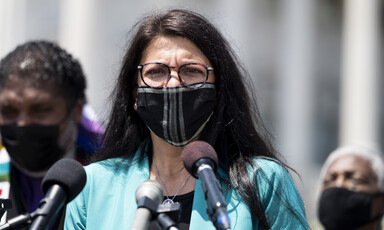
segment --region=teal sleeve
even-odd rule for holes
[[[301,198],[287,170],[280,164],[272,160],[256,160],[258,167],[256,173],[258,181],[262,203],[271,229],[309,229],[306,219],[304,206]]]
[[[84,206],[87,202],[85,199],[88,190],[87,186],[88,182],[88,180],[87,179],[87,183],[81,193],[73,200],[69,203],[67,204],[64,225],[64,230],[79,230],[86,229],[86,222],[87,218],[86,207]]]

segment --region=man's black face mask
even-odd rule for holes
[[[365,193],[351,191],[347,189],[339,187],[333,187],[325,190],[322,194],[319,201],[319,211],[318,209],[319,218],[324,227],[328,230],[354,229],[382,218],[382,214],[377,216],[372,216],[372,204],[375,197],[384,196],[384,194],[382,193],[369,194]]]
[[[2,142],[13,161],[23,168],[31,172],[38,172],[45,171],[48,169],[58,160],[64,155],[64,150],[60,148],[58,143],[59,131],[59,125],[51,126],[33,125],[27,126],[5,125],[0,127]]]

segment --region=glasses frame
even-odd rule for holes
[[[137,69],[139,70],[141,79],[145,85],[151,88],[157,88],[155,89],[163,88],[166,86],[171,78],[171,69],[175,69],[178,68],[177,73],[177,75],[181,85],[184,87],[191,88],[199,88],[205,85],[209,76],[209,71],[213,71],[214,70],[213,67],[200,63],[193,63],[195,62],[190,63],[186,63],[178,67],[176,66],[169,66],[163,63],[157,62],[149,62],[147,63],[138,65]],[[168,76],[166,81],[160,86],[156,87],[148,85],[145,81],[143,77],[143,69],[146,65],[150,65],[148,64],[158,64],[164,66],[168,68]],[[188,65],[197,65],[201,66],[205,68],[207,72],[206,76],[202,84],[198,87],[192,87],[189,85],[185,85],[180,76],[180,69]]]

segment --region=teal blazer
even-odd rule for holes
[[[122,229],[130,229],[137,207],[135,196],[136,190],[141,183],[149,179],[149,165],[146,157],[140,159],[138,151],[134,159],[130,162],[122,158],[115,158],[91,164],[85,167],[87,178],[86,186],[77,197],[67,205],[64,228],[69,230],[78,229],[102,230],[109,229],[117,230]],[[308,229],[303,203],[289,175],[284,167],[272,160],[264,159],[254,159],[259,167],[256,171],[260,190],[261,200],[266,212],[267,217],[272,229]],[[234,189],[230,189],[224,193],[231,224],[231,228],[240,230],[259,229],[257,217],[252,219],[249,208]],[[202,189],[200,180],[196,180],[190,226],[191,230],[206,230],[215,229],[206,212],[206,203]],[[264,174],[258,173],[261,168]],[[291,210],[286,207],[289,203]]]

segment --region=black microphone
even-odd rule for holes
[[[217,155],[213,147],[209,144],[205,142],[201,141],[195,141],[185,146],[185,147],[182,153],[182,160],[185,167],[190,174],[196,178],[201,180],[202,187],[208,206],[207,212],[211,220],[217,229],[230,229],[230,220],[226,209],[226,205],[222,191],[221,191],[219,183],[216,178],[214,173],[217,169],[217,161],[218,163]]]
[[[73,159],[65,158],[58,161],[49,169],[42,182],[42,190],[44,194],[46,194],[45,198],[41,200],[38,209],[31,215],[33,216],[30,230],[38,230],[47,229],[65,204],[73,200],[82,190],[86,182],[86,174],[82,165]]]
[[[71,159],[61,159],[54,164],[48,171],[42,181],[42,189],[45,195],[46,194],[45,198],[40,201],[39,206],[32,214],[25,213],[11,219],[4,224],[0,226],[0,230],[13,229],[19,229],[32,224],[30,228],[34,230],[39,229],[44,229],[48,228],[51,222],[65,204],[74,199],[81,191],[85,185],[86,181],[86,174],[82,165],[76,161]]]
[[[153,216],[157,211],[158,206],[163,199],[163,195],[161,186],[158,182],[150,180],[146,180],[137,188],[135,196],[136,196],[136,200],[138,207],[130,230],[148,230],[149,223]]]

